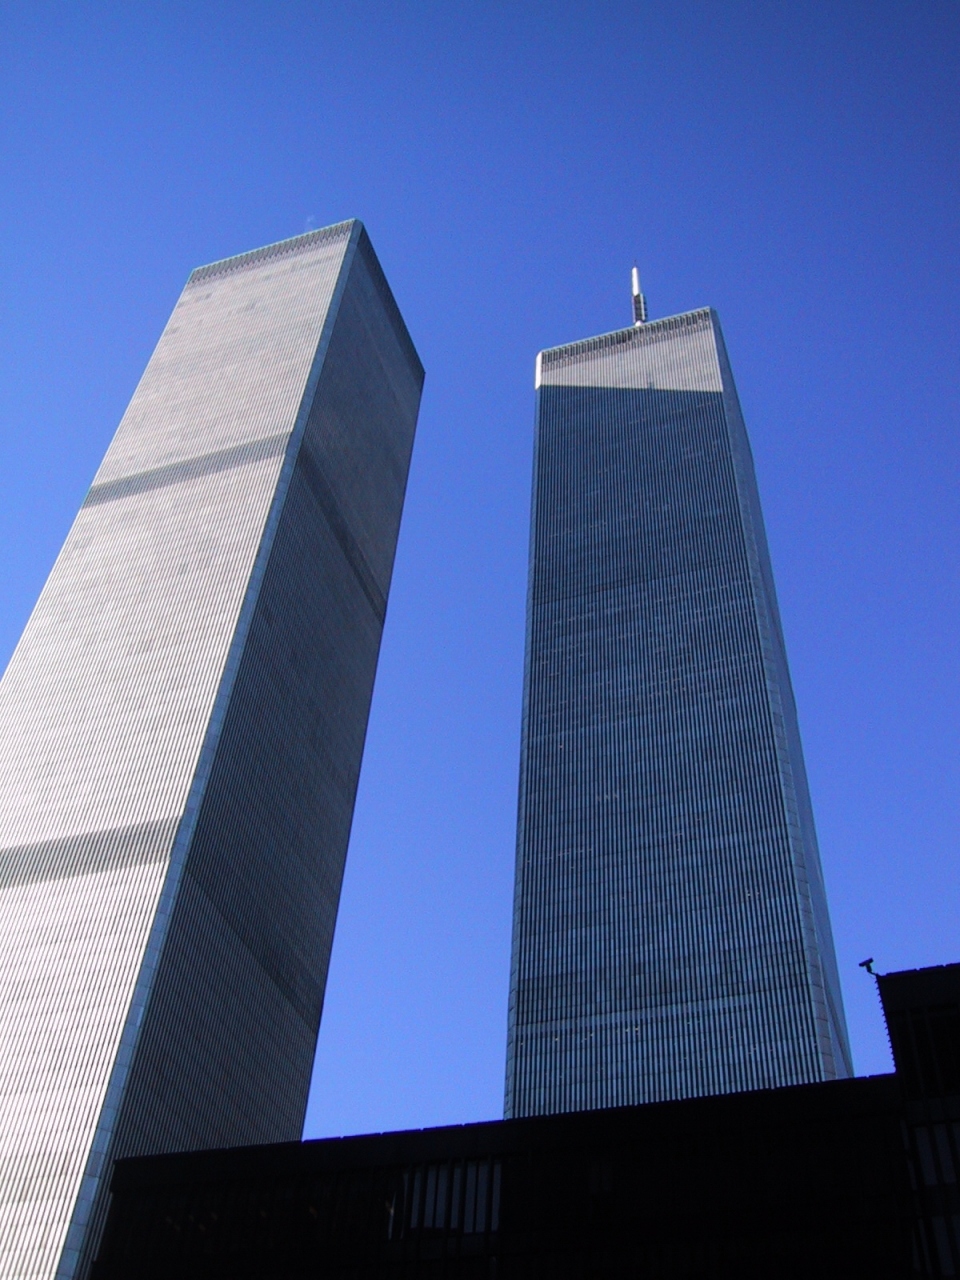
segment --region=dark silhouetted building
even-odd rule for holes
[[[94,1280],[296,1280],[311,1275],[347,1280],[576,1280],[623,1276],[668,1280],[900,1280],[957,1275],[956,1172],[958,1168],[960,965],[881,977],[897,1064],[894,1074],[607,1110],[597,1110],[440,1129],[120,1161],[114,1175],[114,1202]]]
[[[897,1073],[903,1089],[906,1126],[910,1147],[912,1176],[917,1195],[921,1225],[919,1236],[927,1275],[960,1276],[960,1081],[960,964],[877,976],[889,1030]]]

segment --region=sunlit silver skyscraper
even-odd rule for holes
[[[192,273],[111,444],[0,684],[0,1277],[85,1275],[101,1224],[112,1159],[121,1154],[297,1139],[301,1134],[345,856],[423,376],[422,368],[363,227],[351,221],[205,267]]]
[[[709,308],[649,323],[635,275],[633,327],[540,353],[537,362],[537,403],[517,854],[505,1109],[508,1117],[593,1108],[815,1081],[851,1073],[838,976],[795,710],[750,449],[717,316]]]

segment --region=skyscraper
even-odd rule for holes
[[[119,1154],[296,1139],[301,1134],[345,855],[423,377],[423,370],[364,229],[350,221],[199,269],[188,280],[0,683],[0,1277],[69,1277],[86,1274],[101,1226],[112,1159]]]
[[[649,323],[635,276],[633,327],[543,352],[537,357],[537,408],[506,1091],[506,1116],[559,1112],[817,1081],[851,1073],[841,996],[793,697],[749,445],[717,316],[710,308]]]

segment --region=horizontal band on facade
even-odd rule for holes
[[[345,239],[349,236],[355,224],[355,220],[349,220],[274,243],[257,250],[231,257],[194,269],[188,279],[188,286],[231,272],[261,263],[267,260],[304,252],[328,242]]]
[[[32,844],[0,849],[0,889],[88,874],[94,874],[163,860],[169,852],[180,818],[170,817],[102,831],[64,836]]]
[[[289,439],[289,431],[211,452],[194,458],[176,462],[91,486],[83,505],[84,508],[137,495],[160,488],[200,478],[242,466],[257,463],[282,455]]]

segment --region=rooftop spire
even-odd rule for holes
[[[638,267],[634,265],[632,271],[633,322],[635,326],[639,327],[647,322],[647,309],[646,300],[641,290]]]

